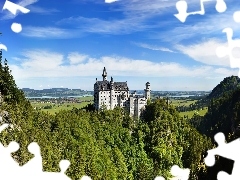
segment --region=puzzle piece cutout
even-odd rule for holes
[[[61,160],[59,164],[59,166],[61,170],[60,172],[44,172],[43,170],[41,153],[39,145],[35,142],[30,143],[28,147],[29,152],[33,154],[35,158],[33,158],[24,165],[23,166],[19,166],[19,164],[12,158],[11,153],[15,152],[20,149],[19,148],[19,144],[13,141],[6,147],[4,147],[0,142],[0,179],[10,179],[8,180],[16,179],[17,176],[19,178],[17,179],[32,180],[34,179],[39,180],[71,180],[66,174],[65,176],[65,172],[68,168],[70,164],[71,163],[67,160]],[[1,125],[0,128],[0,132],[1,132],[5,129],[11,125],[5,123],[5,124]],[[80,180],[91,180],[91,178],[87,176],[83,176]]]
[[[0,48],[2,51],[2,49],[6,51],[7,51],[7,49],[6,45],[2,44],[0,44]]]
[[[12,14],[16,15],[17,13],[17,11],[19,11],[25,14],[30,12],[30,10],[23,7],[17,4],[13,3],[10,1],[6,0],[4,5],[2,9],[3,10],[7,10],[11,12]],[[13,32],[18,33],[22,31],[22,25],[18,23],[14,23],[16,22],[12,23],[11,28]]]
[[[204,15],[205,13],[204,2],[210,0],[200,0],[200,11],[191,12],[187,12],[188,8],[188,5],[186,1],[184,0],[179,0],[176,4],[176,8],[178,12],[178,14],[174,14],[175,17],[183,23],[184,23],[189,15],[197,15],[195,14]],[[217,12],[221,13],[226,11],[227,7],[225,1],[223,0],[216,0],[216,4],[215,9],[216,7]]]
[[[204,161],[207,166],[213,166],[215,163],[215,156],[217,155],[234,161],[234,163],[232,173],[231,175],[223,171],[220,171],[217,176],[217,179],[220,180],[238,180],[240,176],[240,170],[239,172],[240,166],[240,158],[239,154],[240,144],[240,138],[239,138],[228,143],[225,142],[225,137],[223,133],[217,133],[214,137],[215,141],[218,143],[218,147],[214,149],[206,151],[208,152],[208,154]]]
[[[30,10],[25,8],[21,6],[11,2],[7,0],[6,0],[4,6],[3,5],[3,10],[7,9],[8,10],[13,14],[16,15],[17,11],[21,11],[22,13],[26,13],[25,14],[30,12]]]
[[[105,3],[111,3],[119,1],[120,0],[105,0]]]
[[[5,45],[1,43],[0,44],[0,50],[4,50],[7,51],[7,49],[6,45]],[[1,32],[0,35],[2,34]]]
[[[234,57],[233,53],[233,49],[236,48],[240,48],[240,40],[234,40],[232,39],[233,35],[233,31],[232,28],[224,28],[222,32],[226,33],[228,44],[228,46],[227,47],[221,46],[216,48],[216,55],[220,58],[222,58],[228,55],[230,60],[230,67],[233,68],[240,68],[240,58],[238,58]],[[239,23],[240,21],[240,11],[236,11],[233,15],[233,18],[235,22]],[[240,72],[239,70],[238,76],[240,77]]]
[[[190,170],[188,169],[181,169],[178,165],[174,165],[173,167],[172,165],[171,172],[172,176],[175,176],[172,178],[169,179],[171,180],[188,180],[190,172]],[[165,180],[165,178],[161,176],[159,176],[154,179],[155,180]]]

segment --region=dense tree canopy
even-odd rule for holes
[[[208,111],[205,116],[202,117],[198,115],[193,116],[193,117],[190,121],[191,123],[200,133],[205,135],[211,139],[212,143],[215,143],[214,136],[219,132],[224,133],[227,143],[240,137],[240,95],[239,78],[234,76],[230,76],[232,77],[225,78],[215,89],[209,96],[209,100]],[[225,158],[220,158],[216,163],[214,167],[209,169],[210,174],[208,176],[214,179],[216,178],[216,174],[221,170],[231,173],[233,164],[233,162],[229,160],[223,159]]]
[[[17,141],[20,145],[20,150],[14,153],[14,158],[22,165],[28,162],[33,156],[28,152],[27,147],[32,141],[37,142],[40,146],[43,159],[43,167],[45,171],[59,171],[59,163],[61,159],[67,159],[71,162],[71,166],[67,171],[67,175],[73,179],[78,179],[83,175],[90,175],[94,180],[101,179],[111,180],[115,179],[128,180],[134,179],[141,180],[150,180],[159,175],[166,177],[170,177],[170,168],[176,164],[182,167],[191,169],[191,179],[201,178],[207,176],[207,171],[203,161],[204,153],[213,146],[207,137],[202,135],[187,121],[180,117],[178,113],[173,106],[167,104],[165,99],[159,99],[154,102],[149,102],[144,111],[141,119],[137,120],[130,117],[128,113],[119,107],[112,110],[102,110],[98,112],[94,111],[91,106],[81,109],[63,110],[53,115],[37,110],[33,109],[22,93],[17,87],[9,69],[6,61],[0,68],[1,81],[0,90],[4,99],[1,108],[2,111],[7,111],[13,127],[6,130],[0,135],[1,142],[6,145],[11,141]]]

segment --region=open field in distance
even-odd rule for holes
[[[35,109],[38,109],[51,114],[55,114],[55,113],[60,111],[61,110],[70,110],[74,108],[82,108],[91,103],[93,103],[93,97],[91,96],[85,96],[87,97],[82,97],[71,99],[56,99],[58,100],[52,99],[45,99],[31,100],[30,98],[30,101],[32,105]]]

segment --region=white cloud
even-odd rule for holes
[[[168,48],[156,46],[143,43],[133,43],[136,45],[140,47],[152,50],[157,51],[161,51],[174,53],[176,53]]]
[[[58,38],[62,39],[75,37],[76,36],[76,32],[73,30],[70,31],[70,30],[60,28],[52,27],[39,27],[26,26],[23,30],[21,34],[21,35],[29,37],[46,38]]]
[[[33,69],[37,71],[41,71],[43,70],[48,71],[60,67],[63,62],[63,55],[59,54],[60,53],[51,52],[43,50],[36,50],[34,51],[25,51],[24,54],[25,57],[21,65],[23,68],[24,69]]]
[[[198,43],[199,44],[185,45],[186,46],[179,45],[175,47],[177,49],[183,53],[187,55],[196,61],[209,65],[216,65],[221,66],[230,67],[230,61],[228,56],[227,56],[223,58],[218,58],[216,54],[216,48],[220,46],[227,46],[227,43],[223,43],[218,40],[214,39],[209,39],[209,40]],[[238,54],[240,55],[239,51]]]
[[[216,69],[210,66],[201,66],[185,67],[177,63],[153,62],[146,60],[138,60],[121,57],[106,56],[98,58],[98,59],[90,57],[91,56],[75,53],[70,53],[68,56],[68,60],[73,64],[67,65],[63,65],[64,59],[64,55],[57,53],[48,51],[40,50],[33,50],[31,51],[27,51],[22,59],[21,65],[10,65],[14,76],[17,79],[23,80],[25,79],[37,77],[39,78],[43,77],[48,78],[54,77],[59,78],[63,77],[92,76],[99,77],[99,73],[100,75],[104,66],[106,67],[109,75],[118,76],[148,77],[177,77],[175,78],[184,77],[203,77],[201,78],[209,77],[220,76],[224,78],[227,75],[231,75],[236,74],[236,70],[231,69],[227,68]],[[77,61],[77,57],[79,57],[80,61]]]
[[[100,33],[113,34],[126,34],[130,33],[144,30],[150,27],[150,26],[143,23],[142,24],[142,19],[138,17],[124,18],[126,19],[105,20],[97,18],[87,18],[79,16],[80,17],[73,17],[62,19],[55,24],[60,25],[64,24],[67,25],[74,25],[78,30],[80,32]]]
[[[172,10],[168,8],[175,8],[175,3],[177,3],[173,1],[159,0],[122,0],[118,2],[118,6],[110,7],[110,12],[120,12],[123,16],[120,18],[113,19],[112,16],[107,19],[92,18],[82,17],[83,16],[75,17],[71,17],[65,18],[56,23],[58,25],[67,25],[71,24],[79,29],[79,31],[94,33],[122,34],[127,34],[147,30],[154,28],[163,26],[163,24],[169,24],[169,22],[162,19],[159,19],[163,14],[165,17],[167,12],[170,16],[174,15],[168,13]],[[194,2],[194,0],[188,0],[189,5]],[[159,18],[154,21],[150,18],[155,18],[155,17]],[[150,24],[147,20],[151,19]],[[110,3],[113,0],[109,0]],[[98,3],[97,1],[94,2]]]
[[[38,13],[42,15],[48,15],[53,13],[60,12],[59,10],[55,9],[51,9],[45,8],[34,6],[30,6],[29,8],[31,11],[31,13]]]
[[[83,54],[79,54],[78,52],[73,52],[69,54],[68,57],[67,57],[70,62],[70,64],[78,64],[84,62],[86,59],[87,61],[88,56]]]
[[[17,4],[24,7],[25,7],[35,3],[39,1],[37,0],[22,0],[18,3]]]

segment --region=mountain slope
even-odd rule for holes
[[[207,99],[219,98],[220,97],[224,94],[233,92],[235,90],[239,88],[240,86],[240,78],[237,76],[229,76],[231,77],[227,77],[216,86],[208,96]]]

